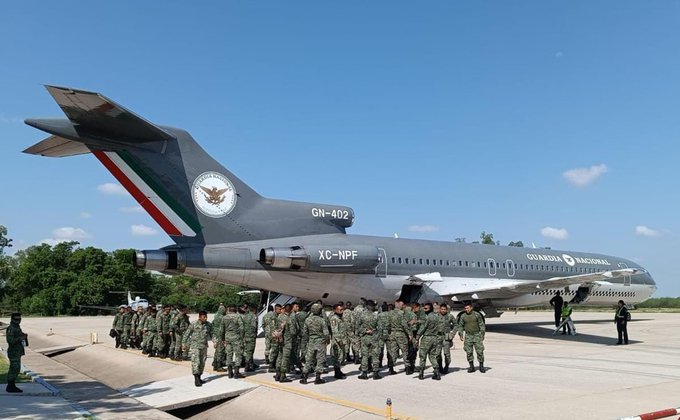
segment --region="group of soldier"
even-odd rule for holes
[[[129,306],[122,305],[114,318],[110,335],[115,338],[117,348],[125,349],[130,348],[142,350],[142,353],[151,357],[170,358],[174,360],[188,360],[188,354],[183,345],[183,337],[190,325],[186,306],[180,305],[173,308],[169,305],[164,305],[159,313],[156,307],[150,305],[146,308],[138,307],[134,310]]]
[[[398,359],[403,359],[406,375],[417,373],[419,378],[424,380],[428,358],[433,370],[432,379],[437,380],[449,372],[453,342],[456,334],[463,340],[470,373],[475,372],[474,356],[476,352],[480,372],[484,373],[484,345],[485,324],[483,316],[468,304],[456,317],[445,303],[407,304],[401,300],[376,308],[376,302],[362,298],[355,308],[351,302],[338,302],[326,312],[321,301],[310,303],[304,308],[298,303],[272,306],[262,319],[265,338],[265,362],[277,382],[291,382],[290,373],[300,374],[300,382],[306,385],[313,372],[315,385],[325,383],[322,375],[328,371],[327,354],[330,346],[330,357],[335,379],[346,379],[342,369],[347,363],[358,364],[361,372],[357,379],[381,379],[380,371],[386,356],[389,376],[397,374],[395,366]],[[207,321],[207,313],[201,310],[197,321],[190,323],[185,306],[172,307],[165,305],[160,313],[152,305],[148,309],[121,307],[113,322],[111,335],[116,338],[116,347],[140,349],[150,357],[170,358],[174,360],[191,360],[195,386],[200,386],[204,383],[201,379],[207,357],[208,341],[212,340],[215,348],[212,366],[214,371],[228,372],[228,378],[242,378],[241,367],[248,373],[260,368],[253,361],[255,342],[258,331],[257,308],[253,306],[220,306],[212,323]]]
[[[389,305],[384,303],[378,311],[374,301],[364,299],[354,308],[350,302],[334,304],[332,311],[325,315],[320,301],[314,302],[308,311],[302,310],[299,304],[276,305],[264,316],[263,325],[265,333],[265,361],[278,382],[290,382],[288,375],[297,368],[301,375],[300,383],[306,384],[311,373],[315,374],[314,384],[321,384],[326,381],[321,377],[326,370],[327,348],[330,344],[331,361],[336,379],[346,379],[341,367],[348,363],[359,364],[361,373],[358,378],[364,380],[369,379],[369,370],[374,380],[381,379],[380,370],[386,355],[389,375],[397,374],[395,367],[397,359],[402,358],[408,375],[418,372],[419,379],[424,379],[428,357],[434,371],[432,379],[441,380],[441,375],[449,372],[453,342],[456,332],[463,341],[469,365],[468,373],[475,372],[474,355],[476,351],[480,372],[485,373],[483,343],[485,331],[484,317],[469,304],[458,316],[452,315],[447,304],[415,303],[408,305],[399,300]],[[416,358],[420,363],[416,369]]]

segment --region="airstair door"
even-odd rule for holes
[[[377,266],[376,267],[376,277],[386,277],[387,275],[387,260],[386,253],[385,249],[381,248],[378,248],[379,254],[379,262]]]
[[[625,275],[623,281],[624,279],[623,284],[625,286],[631,286],[631,282],[632,280],[630,275]],[[625,263],[620,263],[618,264],[619,268],[628,268],[627,264]]]

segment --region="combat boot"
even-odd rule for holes
[[[268,369],[268,372],[271,373],[276,373],[277,371],[277,370],[274,366],[270,366]]]
[[[448,374],[449,372],[449,370],[450,362],[448,363],[446,363],[443,369],[442,374]]]
[[[245,372],[254,372],[255,370],[255,369],[252,364],[248,363],[245,369]]]
[[[316,373],[316,377],[314,383],[315,385],[327,383],[326,382],[325,380],[321,378],[321,373]]]
[[[240,367],[236,367],[235,370],[234,374],[234,378],[240,379],[241,378],[245,378],[245,375],[241,374],[240,371]]]
[[[486,372],[486,368],[485,368],[483,363],[481,362],[480,361],[479,370],[481,373],[485,373]]]
[[[21,393],[24,391],[16,387],[15,381],[8,381],[8,383],[6,387],[6,392],[11,393]]]
[[[334,369],[334,378],[339,379],[345,379],[346,377],[346,375],[342,372],[340,367],[339,366],[335,366]]]
[[[203,382],[200,378],[200,374],[194,374],[195,384],[196,387],[201,387],[203,383]]]
[[[219,367],[217,367],[213,366],[213,371],[218,372],[225,372],[225,369],[222,367],[217,366]]]
[[[410,375],[414,373],[413,367],[411,366],[407,366],[405,370],[405,374],[408,375]]]
[[[424,380],[424,369],[420,369],[418,378],[420,379],[418,380]]]
[[[391,357],[388,356],[388,367],[389,369],[388,374],[391,375],[395,375],[398,373],[394,370],[394,366]]]
[[[286,382],[291,382],[293,381],[289,378],[287,376],[286,372],[282,371],[280,373],[280,377],[279,382],[283,383]]]
[[[367,371],[363,371],[359,377],[358,378],[358,379],[363,380],[367,380],[368,378]]]
[[[373,374],[373,378],[374,380],[378,380],[382,379],[381,375],[380,374],[378,371],[374,371]]]
[[[308,383],[307,378],[308,380],[308,373],[303,373],[301,378],[300,381],[301,384],[306,384]]]
[[[228,367],[228,378],[233,378],[234,376],[233,368],[230,364]]]
[[[475,369],[474,362],[469,362],[469,367],[467,371],[469,373],[474,373],[475,371]]]
[[[435,371],[432,378],[434,380],[441,380],[441,375],[439,371],[437,370],[435,370]]]

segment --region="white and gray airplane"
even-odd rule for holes
[[[356,301],[360,296],[387,302],[400,298],[408,302],[435,300],[456,303],[472,300],[489,316],[499,315],[495,308],[543,306],[556,291],[561,291],[566,298],[581,305],[611,305],[622,299],[631,305],[648,299],[656,289],[656,284],[648,272],[635,262],[620,257],[580,252],[354,235],[347,234],[345,230],[353,225],[355,211],[345,206],[286,201],[263,197],[206,153],[186,131],[149,122],[98,93],[52,86],[46,87],[68,119],[26,119],[27,124],[52,135],[27,149],[26,153],[55,157],[91,153],[104,165],[173,240],[175,244],[159,250],[137,251],[134,263],[137,267],[172,274],[182,273],[203,279],[247,287],[270,290],[310,300]]]

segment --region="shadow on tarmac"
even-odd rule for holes
[[[613,320],[599,320],[578,320],[575,324],[577,333],[575,336],[567,335],[562,335],[561,332],[553,333],[555,331],[554,322],[550,321],[540,322],[524,322],[508,324],[487,324],[487,330],[488,332],[554,340],[565,340],[612,346],[616,346],[617,338],[617,334],[616,327]],[[579,333],[579,326],[585,324],[612,324],[612,336],[602,336]],[[629,344],[643,343],[641,341],[629,340]],[[634,321],[642,321],[645,319],[637,319]]]

